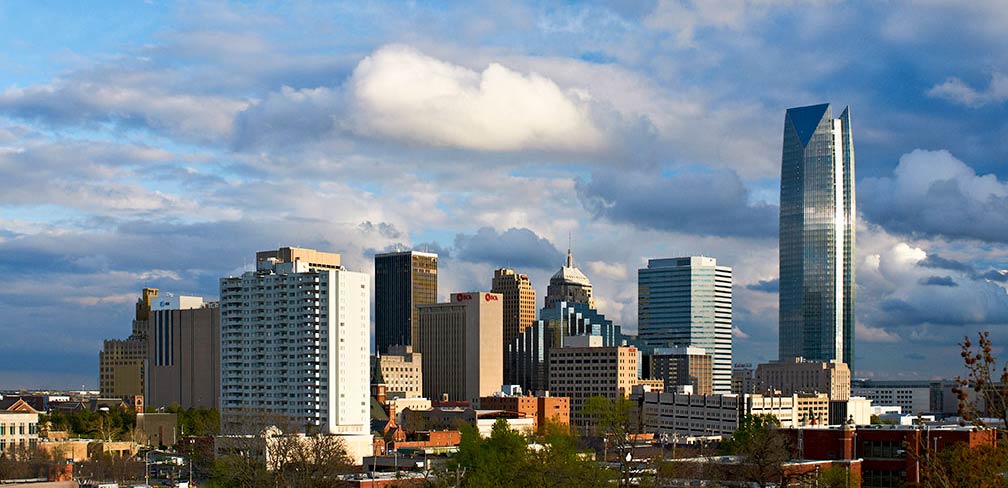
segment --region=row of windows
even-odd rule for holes
[[[26,435],[26,430],[28,435],[32,435],[37,434],[37,423],[0,423],[0,435]]]

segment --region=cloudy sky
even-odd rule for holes
[[[575,261],[595,283],[598,308],[630,331],[636,330],[636,271],[648,258],[702,253],[734,268],[735,360],[757,362],[776,358],[779,164],[784,112],[788,107],[831,101],[835,114],[851,105],[858,176],[857,376],[930,379],[959,373],[958,340],[986,328],[1008,345],[1008,109],[1008,10],[998,1],[815,3],[785,1],[625,2],[617,5],[480,2],[337,5],[295,2],[276,5],[139,2],[100,6],[81,3],[16,2],[0,5],[0,338],[0,386],[97,387],[97,355],[102,339],[128,336],[133,303],[142,286],[216,298],[218,277],[242,272],[258,250],[294,245],[341,252],[347,267],[371,273],[374,252],[399,246],[435,250],[441,254],[439,292],[489,288],[493,268],[507,265],[529,273],[541,297],[573,234]]]

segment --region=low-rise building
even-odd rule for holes
[[[740,397],[733,395],[705,395],[670,392],[649,392],[644,389],[636,389],[631,398],[638,406],[644,431],[653,433],[658,437],[665,438],[712,437],[729,436],[739,427]]]
[[[521,412],[525,417],[533,419],[533,428],[537,433],[548,424],[553,424],[569,428],[570,422],[570,399],[566,397],[542,396],[495,395],[480,398],[480,409],[487,410],[498,410]]]
[[[755,383],[754,370],[752,364],[748,363],[737,363],[733,366],[732,373],[732,389],[731,393],[740,395],[756,393],[755,388]]]
[[[478,410],[471,408],[448,407],[450,408],[435,408],[424,411],[411,411],[410,415],[415,415],[422,419],[422,423],[432,430],[458,430],[462,425],[467,424],[474,426],[483,437],[489,437],[495,422],[499,419],[504,419],[511,430],[533,434],[535,418],[527,417],[518,412],[502,410]]]
[[[826,393],[830,400],[841,401],[847,400],[851,394],[851,380],[850,371],[847,365],[836,360],[826,361],[810,361],[803,358],[791,358],[783,360],[775,361],[758,365],[755,374],[756,392],[763,394],[778,392],[783,395]]]
[[[412,346],[390,346],[387,354],[380,354],[372,357],[372,383],[386,384],[387,396],[408,398],[423,397],[422,355],[418,352],[414,352]]]
[[[996,432],[992,430],[983,430],[972,427],[946,426],[920,430],[918,426],[872,426],[858,427],[846,425],[826,427],[785,428],[781,430],[795,450],[794,456],[803,459],[833,459],[840,460],[863,459],[861,478],[862,486],[873,487],[904,486],[916,486],[919,481],[917,473],[925,471],[925,467],[917,463],[927,463],[928,457],[921,452],[925,445],[938,452],[958,443],[964,443],[970,447],[996,444]]]
[[[913,415],[932,412],[932,391],[930,381],[897,381],[875,380],[857,380],[852,382],[851,389],[853,395],[860,396],[868,399],[878,406],[899,406],[904,414]]]
[[[32,411],[6,411],[0,412],[0,454],[13,452],[16,450],[33,449],[38,442],[38,412]]]

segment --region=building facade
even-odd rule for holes
[[[503,344],[508,345],[514,342],[517,336],[522,333],[536,321],[536,293],[527,275],[516,273],[513,269],[500,268],[495,271],[492,283],[491,293],[502,294],[503,306]],[[515,384],[515,373],[510,362],[505,359],[504,370],[504,383]]]
[[[534,419],[534,428],[536,432],[541,432],[548,423],[564,427],[570,427],[570,399],[565,397],[542,396],[495,395],[480,398],[479,408],[485,410],[499,410],[519,412],[526,417]]]
[[[708,395],[713,394],[713,359],[703,348],[688,346],[676,346],[671,348],[655,348],[651,356],[652,367],[651,372],[654,377],[664,380],[664,391],[671,391],[675,385],[691,385],[694,394],[701,395]]]
[[[779,239],[779,359],[799,357],[820,361],[841,360],[853,370],[854,325],[855,241],[856,224],[854,158],[849,107],[837,119],[832,118],[829,103],[788,109],[785,116],[782,156]]]
[[[298,259],[288,262],[275,255],[258,260],[256,271],[220,279],[221,347],[221,421],[225,431],[237,432],[244,428],[255,428],[256,416],[264,414],[285,419],[292,429],[342,435],[352,456],[360,458],[360,449],[370,450],[369,378],[367,374],[369,363],[370,302],[369,297],[370,278],[367,274],[348,271],[338,265],[338,254],[312,253],[314,261]]]
[[[9,457],[14,451],[21,451],[25,453],[30,449],[34,449],[38,441],[38,413],[29,411],[0,411],[0,456],[6,453]]]
[[[733,395],[707,395],[671,392],[638,392],[631,398],[638,404],[645,432],[652,432],[671,441],[694,437],[730,436],[739,427],[740,411],[740,397]]]
[[[566,262],[551,278],[548,286],[543,309],[551,309],[559,302],[578,303],[586,304],[588,308],[595,309],[592,285],[587,277],[575,266],[571,248],[568,248]]]
[[[733,366],[732,373],[732,389],[731,393],[741,395],[755,393],[755,384],[754,369],[751,363],[737,363]]]
[[[620,327],[584,303],[568,302],[561,301],[540,310],[540,319],[521,333],[510,343],[506,344],[506,360],[513,375],[506,383],[520,385],[525,392],[542,392],[549,389],[548,378],[549,364],[547,359],[550,349],[564,346],[566,338],[574,336],[591,335],[601,337],[602,346],[615,346],[624,345],[625,340]]]
[[[152,302],[158,298],[158,290],[154,288],[144,288],[135,306],[135,315],[132,325],[132,334],[125,340],[110,339],[104,341],[103,349],[99,354],[99,387],[101,397],[124,397],[144,394],[147,374],[146,365],[147,355],[146,351],[147,345],[146,335]]]
[[[548,384],[552,395],[570,398],[571,424],[578,426],[584,426],[587,420],[581,413],[584,401],[595,396],[601,396],[613,401],[628,398],[638,379],[638,350],[632,346],[603,346],[601,336],[568,337],[563,347],[552,348],[548,356]]]
[[[412,346],[415,351],[419,351],[419,317],[418,306],[437,303],[437,254],[414,251],[398,252],[376,254],[374,259],[375,271],[375,340],[377,352],[381,354],[387,353],[391,346]]]
[[[713,360],[713,393],[726,394],[731,393],[732,347],[732,268],[725,266],[718,266],[715,258],[693,256],[667,259],[649,259],[647,268],[638,269],[638,312],[639,338],[647,345],[661,347],[677,345],[702,347],[711,355]]]
[[[480,397],[489,396],[500,389],[503,381],[502,298],[500,294],[485,292],[452,293],[450,302],[419,306],[420,330],[420,352],[423,357],[423,395],[433,400],[439,400],[447,396],[449,401],[464,401],[477,406]]]
[[[779,391],[783,394],[788,395],[796,393],[825,393],[833,401],[845,401],[851,397],[851,374],[846,364],[834,360],[828,361],[810,361],[803,358],[790,358],[757,365],[755,374],[756,390],[761,393]]]
[[[891,381],[877,380],[857,380],[851,384],[851,394],[869,399],[877,406],[899,406],[903,414],[915,415],[933,412],[936,405],[932,405],[932,391],[930,381],[903,381],[895,380]]]
[[[146,405],[156,408],[177,404],[184,408],[219,408],[220,390],[220,308],[217,302],[204,303],[202,298],[170,295],[157,298],[152,303],[146,336],[146,352],[147,378],[144,395]]]
[[[372,358],[372,382],[386,385],[386,391],[389,396],[408,398],[422,397],[422,391],[423,363],[421,354],[413,351],[412,346],[391,346],[386,354],[381,354]]]

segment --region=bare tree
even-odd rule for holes
[[[969,337],[964,337],[964,341],[959,344],[966,371],[966,377],[956,377],[957,385],[954,390],[958,397],[960,414],[964,420],[981,427],[990,427],[983,421],[984,417],[1000,419],[1002,423],[1001,435],[1005,434],[1005,427],[1008,427],[1008,362],[1001,366],[993,351],[993,345],[988,331],[978,332],[978,341],[975,348]],[[970,389],[977,395],[975,399],[970,398]]]

